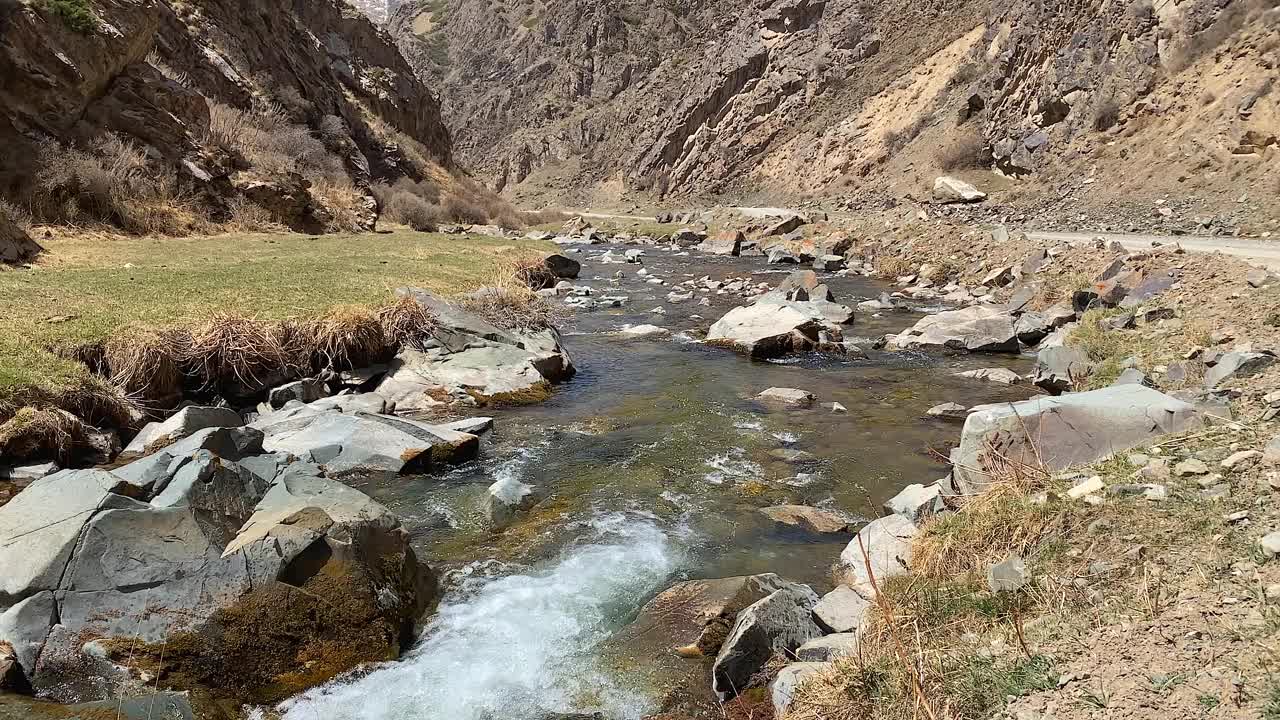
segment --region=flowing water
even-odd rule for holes
[[[932,482],[947,471],[939,458],[957,438],[958,425],[925,419],[924,411],[941,402],[977,403],[1022,398],[1026,392],[957,378],[954,372],[1002,363],[1023,370],[1026,360],[871,353],[865,361],[814,355],[762,363],[691,339],[743,298],[706,292],[680,304],[666,302],[673,285],[690,278],[747,276],[777,285],[786,275],[757,258],[714,258],[647,248],[643,267],[667,285],[648,284],[635,266],[592,262],[607,246],[582,247],[582,284],[602,295],[629,297],[623,308],[579,312],[566,328],[566,344],[580,372],[543,405],[498,412],[495,430],[485,438],[482,459],[442,475],[372,480],[360,487],[404,518],[422,558],[444,571],[447,593],[419,643],[404,659],[314,690],[282,705],[287,720],[540,720],[552,713],[600,712],[609,718],[638,718],[658,701],[661,680],[605,657],[609,639],[655,592],[680,579],[772,572],[830,590],[829,569],[849,537],[816,536],[769,523],[757,509],[782,502],[823,507],[856,521],[878,513],[878,506],[907,484]],[[502,533],[491,533],[484,516],[488,486],[501,479],[529,484],[546,499]],[[768,386],[803,388],[817,395],[819,404],[803,410],[772,408],[753,399]],[[872,337],[912,325],[919,314],[891,312],[880,318],[861,313],[845,334]],[[826,277],[839,302],[853,305],[888,289],[872,280]],[[672,329],[670,337],[628,338],[615,333],[626,325],[646,322]],[[847,407],[848,413],[832,413],[832,401]],[[710,297],[711,307],[697,305],[697,297]]]

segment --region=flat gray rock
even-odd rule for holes
[[[775,717],[784,717],[799,686],[812,677],[832,667],[828,662],[797,662],[788,665],[781,669],[770,685],[770,696],[774,706]]]
[[[837,568],[840,580],[864,598],[872,601],[877,594],[872,579],[876,585],[891,577],[909,573],[912,551],[911,542],[918,529],[910,520],[899,515],[890,515],[868,523],[841,553]]]
[[[0,508],[0,607],[5,607],[40,591],[56,589],[82,528],[95,511],[122,498],[112,494],[113,489],[124,484],[123,480],[109,472],[98,470],[65,470],[36,481]]]
[[[822,597],[814,607],[814,615],[819,625],[829,632],[836,633],[848,633],[858,631],[865,623],[871,603],[846,585],[840,585]]]
[[[237,427],[245,424],[243,418],[236,412],[228,408],[218,407],[188,406],[180,410],[162,422],[158,423],[148,423],[122,452],[129,454],[143,455],[153,453],[204,428],[229,427]]]
[[[964,350],[972,352],[1000,352],[1015,353],[1019,351],[1019,343],[1010,313],[1005,309],[992,306],[978,305],[972,307],[938,313],[921,319],[911,328],[893,337],[892,344],[901,349],[950,350]]]
[[[1034,463],[1043,462],[1051,470],[1060,470],[1076,465],[1087,464],[1142,445],[1168,434],[1183,432],[1201,427],[1204,420],[1192,405],[1141,385],[1120,385],[1083,393],[1071,393],[1056,397],[1040,397],[1021,402],[985,405],[972,409],[962,431],[960,444],[952,457],[957,488],[964,493],[975,493],[988,483],[983,464],[989,446],[1015,461]]]
[[[849,632],[828,635],[808,641],[797,649],[796,656],[799,661],[806,662],[818,662],[822,663],[831,662],[842,658],[856,656],[858,648],[858,633]]]

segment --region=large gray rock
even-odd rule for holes
[[[857,655],[859,638],[857,633],[847,632],[833,634],[811,640],[800,646],[796,652],[797,659],[802,662],[816,662],[825,663]]]
[[[745,239],[742,232],[735,230],[724,230],[709,236],[698,248],[703,252],[719,255],[736,256],[740,255],[741,245]]]
[[[1247,377],[1257,373],[1276,362],[1274,354],[1261,352],[1230,352],[1221,356],[1213,366],[1206,371],[1204,379],[1205,386],[1210,389],[1215,388],[1227,381]]]
[[[115,664],[131,660],[105,654],[112,642],[130,642],[138,661],[156,662],[147,645],[181,640],[182,652],[171,654],[165,670],[212,672],[245,687],[293,670],[337,641],[345,652],[316,682],[357,663],[394,656],[435,594],[434,576],[415,558],[403,526],[388,511],[358,491],[323,476],[318,466],[295,464],[279,472],[258,474],[202,449],[182,463],[156,497],[104,471],[70,471],[39,480],[0,510],[0,561],[5,569],[0,606],[0,641],[11,644],[24,681],[44,697],[66,702],[116,698],[131,671]],[[289,627],[264,646],[253,640]]]
[[[504,402],[523,404],[545,399],[550,385],[572,377],[575,369],[555,330],[511,331],[498,328],[477,315],[419,289],[399,289],[399,294],[415,298],[435,316],[436,322],[425,350],[404,348],[390,364],[386,375],[375,389],[401,412],[425,410],[449,403]]]
[[[19,671],[26,677],[33,674],[39,654],[44,646],[47,635],[57,620],[57,608],[52,591],[42,590],[13,605],[0,614],[0,641],[8,642],[13,649]],[[0,672],[0,682],[6,673]]]
[[[4,210],[0,210],[0,264],[15,264],[27,262],[35,259],[44,249],[37,243],[7,215]]]
[[[800,645],[823,634],[812,618],[812,609],[819,599],[808,586],[791,584],[774,592],[739,612],[732,628],[713,665],[713,690],[723,698],[733,697],[748,686],[748,682],[755,673],[762,669],[773,655],[793,653]]]
[[[1093,369],[1093,364],[1086,353],[1079,349],[1067,346],[1040,349],[1032,373],[1032,382],[1037,386],[1053,394],[1059,394],[1074,389],[1077,383],[1086,379]]]
[[[946,508],[941,488],[935,483],[930,485],[913,484],[906,487],[896,495],[885,503],[884,507],[891,513],[901,516],[916,524],[936,514],[944,512]]]
[[[812,677],[832,668],[830,662],[809,662],[803,661],[790,664],[781,669],[770,685],[770,695],[774,708],[774,717],[782,718],[790,706],[799,686]]]
[[[330,475],[342,475],[363,472],[413,473],[424,470],[431,465],[433,443],[430,439],[365,415],[349,415],[333,411],[303,412],[278,422],[274,416],[265,416],[251,425],[264,433],[263,447],[269,452],[283,452],[322,465]]]
[[[967,182],[948,176],[942,176],[935,179],[933,190],[933,196],[935,200],[945,203],[954,203],[958,202],[965,203],[978,202],[983,200],[988,196]]]
[[[246,424],[239,414],[230,408],[218,407],[188,406],[180,410],[162,422],[147,424],[122,452],[129,454],[143,455],[154,453],[177,441],[205,428],[228,427],[237,427]]]
[[[922,318],[916,325],[893,337],[892,344],[902,349],[965,350],[973,352],[1006,352],[1015,353],[1019,351],[1019,340],[1014,330],[1012,317],[1006,310],[992,306],[979,305],[967,308],[939,313]]]
[[[130,489],[124,480],[106,471],[94,470],[65,470],[35,481],[0,509],[0,607],[8,607],[36,593],[56,589],[83,526],[95,512],[130,500],[115,491]]]
[[[1060,470],[1074,465],[1090,463],[1150,442],[1167,434],[1183,432],[1201,427],[1204,421],[1192,405],[1141,385],[1121,385],[1088,392],[1036,398],[1021,402],[979,406],[971,410],[963,429],[959,446],[953,454],[954,475],[959,490],[966,493],[977,492],[991,480],[983,464],[988,451],[997,452],[1016,462],[1043,463],[1051,470]]]
[[[888,578],[909,573],[912,553],[911,542],[918,530],[915,524],[900,515],[890,515],[868,523],[841,553],[836,569],[836,574],[841,581],[861,596],[869,600],[875,600],[877,586]]]
[[[796,307],[797,303],[757,303],[732,309],[710,328],[707,338],[708,343],[725,345],[759,359],[773,358],[799,352],[807,352],[818,348],[823,342],[823,324]]]

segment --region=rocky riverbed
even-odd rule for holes
[[[99,702],[156,688],[201,689],[285,718],[397,718],[413,712],[443,718],[600,716],[636,719],[659,711],[710,712],[767,677],[774,709],[782,713],[799,681],[851,653],[876,597],[876,581],[911,571],[911,539],[928,520],[988,483],[990,456],[1060,470],[1202,426],[1224,407],[1217,386],[1266,367],[1271,356],[1252,347],[1198,357],[1207,380],[1168,396],[1133,363],[1110,386],[1079,393],[1096,362],[1064,342],[1086,311],[1106,308],[1116,328],[1157,326],[1173,317],[1157,298],[1167,288],[1150,257],[1117,257],[1091,287],[1039,307],[1028,288],[1069,249],[1032,252],[1015,264],[983,268],[970,283],[918,265],[888,284],[871,248],[837,234],[818,239],[795,218],[709,236],[695,227],[661,238],[602,233],[578,222],[553,239],[564,247],[538,283],[546,300],[574,308],[560,332],[512,333],[417,292],[442,321],[431,346],[403,351],[390,366],[283,386],[254,414],[191,407],[134,439],[131,463],[108,469],[61,471],[37,479],[0,510],[5,568],[0,637],[11,645],[5,675],[13,688],[63,702]],[[247,628],[290,627],[272,642],[252,643]],[[1159,494],[1164,486],[1156,466],[1134,492]],[[1023,580],[1013,562],[996,574],[1013,585]],[[1082,477],[1079,498],[1104,491]],[[54,467],[10,471],[38,477]],[[543,400],[516,408],[500,400]]]

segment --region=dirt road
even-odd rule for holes
[[[1118,241],[1129,250],[1151,248],[1155,244],[1166,245],[1177,243],[1190,252],[1212,253],[1217,252],[1237,257],[1273,272],[1280,272],[1280,239],[1251,239],[1235,238],[1085,232],[1024,231],[1032,239],[1047,243],[1068,242],[1087,242],[1100,236],[1107,241]],[[736,211],[749,218],[786,215],[796,211],[778,207],[734,207]],[[648,220],[647,216],[584,212],[582,216],[590,218]]]

